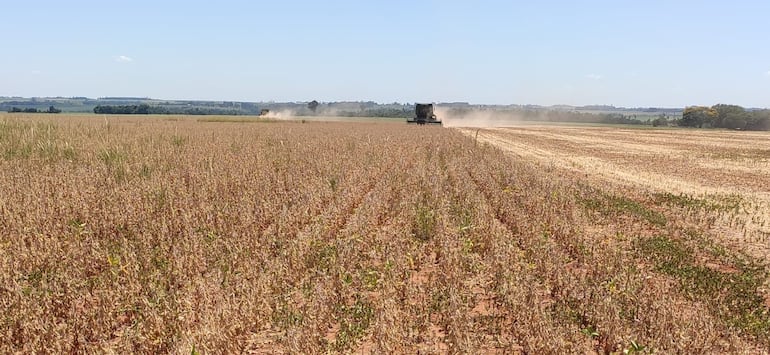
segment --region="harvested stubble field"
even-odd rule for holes
[[[0,125],[0,352],[293,353],[455,353],[727,352],[762,353],[770,346],[766,260],[766,237],[767,136],[730,133],[596,129],[532,128],[475,131],[410,126],[400,123],[267,122],[256,120],[208,122],[186,117],[134,117],[2,115]]]

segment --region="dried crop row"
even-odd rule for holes
[[[731,253],[694,252],[692,246],[709,245],[673,218],[680,208],[661,204],[645,210],[651,196],[631,188],[625,200],[614,196],[616,191],[590,186],[566,171],[530,163],[473,141],[454,130],[383,123],[274,122],[244,119],[237,122],[203,122],[181,117],[69,117],[56,121],[40,116],[3,116],[0,147],[6,153],[0,161],[0,228],[0,303],[6,311],[0,318],[0,351],[235,352],[308,353],[332,352],[421,353],[442,352],[556,352],[619,351],[646,347],[658,351],[755,351],[766,344],[759,327],[746,330],[731,323],[740,310],[722,315],[719,307],[739,298],[732,293],[688,287],[689,270],[706,263],[721,271],[713,277],[745,274]],[[667,256],[657,246],[668,242],[682,252],[678,263],[659,268]],[[755,283],[741,290],[757,291]],[[759,309],[749,301],[746,310]]]

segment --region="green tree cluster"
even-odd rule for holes
[[[651,123],[653,127],[668,126],[669,123],[668,118],[665,114],[660,114],[657,118],[652,121]]]
[[[750,111],[740,106],[723,104],[718,104],[711,107],[699,106],[692,106],[685,108],[682,118],[679,122],[679,126],[692,127],[703,127],[722,128],[742,130],[770,130],[770,110],[756,110]]]
[[[60,109],[58,109],[53,106],[51,106],[46,110],[41,110],[34,108],[23,108],[25,109],[19,108],[15,106],[8,110],[8,112],[13,113],[51,113],[55,114],[60,113],[63,111]]]
[[[198,115],[238,115],[242,113],[235,109],[229,109],[214,107],[190,107],[186,108],[166,107],[156,105],[140,104],[138,105],[99,105],[94,108],[94,113],[99,114],[139,114],[143,115],[156,114],[175,114]]]
[[[99,114],[144,114],[157,113],[150,111],[155,111],[150,106],[145,104],[139,105],[99,105],[94,108],[94,113]]]

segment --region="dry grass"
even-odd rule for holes
[[[755,259],[712,238],[712,228],[732,204],[604,184],[556,164],[535,164],[446,128],[409,126],[400,123],[198,122],[196,118],[120,117],[63,117],[0,115],[0,306],[0,352],[297,353],[347,352],[364,353],[535,353],[651,351],[660,352],[761,352],[769,346],[770,320],[762,291],[766,271]]]
[[[712,226],[711,232],[728,246],[770,263],[770,135],[766,132],[750,132],[695,130],[653,130],[582,127],[529,126],[515,128],[487,129],[479,131],[478,140],[492,144],[520,157],[536,163],[560,168],[580,175],[580,179],[592,184],[611,184],[614,189],[641,189],[661,197],[669,207],[682,207],[696,224]],[[464,134],[476,137],[476,130],[464,129]]]

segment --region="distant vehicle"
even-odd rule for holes
[[[421,104],[417,103],[415,109],[415,117],[411,119],[407,119],[407,123],[415,123],[420,125],[429,124],[442,124],[441,120],[438,119],[434,112],[434,104]]]
[[[270,112],[270,110],[268,109],[261,109],[259,116],[267,116]]]

